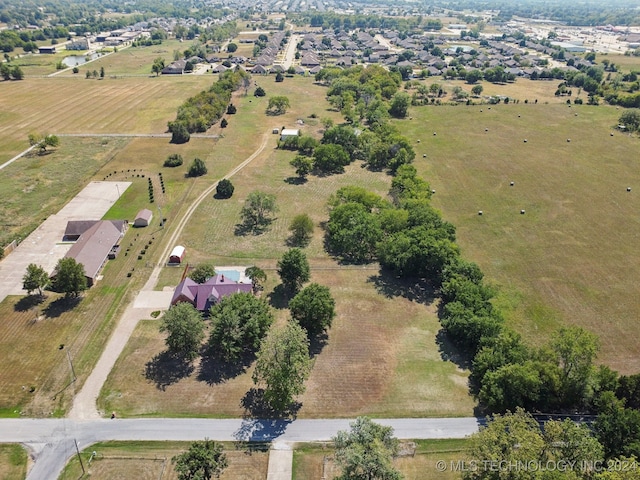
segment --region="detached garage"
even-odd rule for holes
[[[186,252],[185,247],[181,246],[176,246],[172,251],[169,258],[169,262],[168,263],[172,265],[177,265],[181,264]]]
[[[136,227],[146,227],[150,224],[153,217],[152,211],[148,209],[144,209],[137,213],[133,226]]]

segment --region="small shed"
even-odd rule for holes
[[[182,261],[184,258],[186,252],[185,247],[179,245],[175,247],[174,248],[171,253],[169,259],[169,264],[179,265]]]
[[[280,133],[280,140],[283,141],[289,138],[300,136],[300,130],[298,129],[291,129],[283,128],[281,132]]]
[[[150,224],[153,217],[152,211],[148,209],[143,209],[137,213],[133,226],[136,227],[146,227]]]

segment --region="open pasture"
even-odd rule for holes
[[[58,134],[155,134],[167,132],[167,121],[174,119],[177,108],[184,100],[212,84],[215,79],[210,76],[147,77],[89,80],[77,77],[28,78],[22,81],[4,82],[0,91],[0,134],[5,146],[0,154],[0,164],[29,147],[28,134],[34,132]],[[62,145],[66,137],[60,137]]]
[[[98,480],[108,480],[118,478],[130,478],[156,480],[174,480],[178,478],[172,463],[172,458],[187,450],[190,444],[186,442],[114,442],[97,443],[84,450],[81,454],[86,469],[90,478]],[[223,444],[228,466],[219,478],[223,480],[239,479],[248,480],[262,480],[266,478],[268,466],[268,452],[259,450],[248,451],[228,442]],[[82,469],[75,455],[70,461],[61,475],[60,480],[73,480],[83,477]],[[89,463],[93,451],[97,453],[96,457]]]
[[[637,162],[638,139],[614,130],[622,110],[606,107],[521,104],[516,105],[436,107],[412,108],[413,121],[398,123],[408,137],[416,140],[416,166],[436,191],[432,201],[456,227],[464,258],[478,262],[489,279],[502,289],[498,299],[511,325],[535,345],[545,342],[553,328],[569,324],[579,325],[598,334],[602,345],[600,361],[624,373],[637,373],[640,369],[640,358],[637,340],[640,299],[637,294],[637,280],[640,275],[640,257],[637,251],[640,223],[638,219],[640,172]]]

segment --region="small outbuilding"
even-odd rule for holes
[[[136,227],[146,227],[150,224],[153,217],[152,211],[148,209],[143,209],[137,213],[133,226]]]
[[[174,247],[169,257],[169,261],[168,263],[173,265],[177,265],[181,264],[181,263],[184,258],[186,251],[185,247],[181,246],[177,245],[179,246]]]
[[[300,130],[298,129],[291,129],[283,128],[281,132],[280,133],[280,140],[283,141],[289,138],[296,137],[300,136]]]

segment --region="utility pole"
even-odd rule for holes
[[[74,438],[75,447],[76,449],[78,458],[83,472],[83,475],[87,473],[86,472],[79,450],[77,442],[78,441]]]

